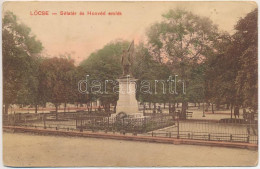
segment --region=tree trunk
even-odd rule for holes
[[[198,104],[198,109],[200,109],[200,101]]]
[[[168,106],[169,110],[169,114],[172,113],[171,104],[169,101],[169,108]]]
[[[202,107],[203,105],[203,116],[205,116],[204,103],[203,101],[202,105],[203,103]]]
[[[239,107],[240,106],[236,105],[234,107],[234,114],[235,118],[238,117],[239,119],[239,113],[240,115],[239,111]]]
[[[55,104],[55,105],[56,110],[55,108],[56,115],[56,120],[58,120],[58,106],[59,105]]]
[[[214,115],[214,107],[213,109],[214,104],[212,102],[212,112]]]
[[[232,118],[232,113],[233,105],[231,103],[231,120]]]
[[[194,107],[196,107],[196,101],[194,104]]]
[[[187,104],[187,102],[183,101],[182,104],[182,111],[181,115],[182,113],[182,118],[184,118],[185,120],[186,116]]]
[[[38,106],[39,105],[35,104],[35,111],[36,115],[38,111]]]
[[[8,114],[9,104],[5,104],[4,113],[7,115]]]
[[[208,109],[210,105],[209,106],[209,102],[206,102],[206,106],[205,111],[208,112]]]
[[[165,110],[166,103],[164,101],[164,108]]]
[[[220,109],[220,105],[219,101],[217,101],[216,106],[216,110],[219,110]]]
[[[64,106],[64,112],[66,112],[66,106],[67,106],[65,101]]]
[[[230,108],[230,104],[229,103],[226,105],[226,109],[229,109]]]
[[[117,102],[115,102],[114,111],[115,114],[116,112]]]

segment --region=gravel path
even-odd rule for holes
[[[45,136],[20,133],[9,133],[3,132],[3,150],[4,164],[7,166],[24,167],[47,166],[51,167],[60,166],[113,166],[254,166],[257,164],[258,152],[253,150],[213,147],[203,146],[181,145],[162,144],[115,140],[73,137],[51,136]]]

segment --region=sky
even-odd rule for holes
[[[11,11],[17,16],[19,21],[30,27],[33,35],[36,35],[37,39],[41,41],[44,47],[43,54],[49,57],[59,56],[66,53],[70,53],[76,64],[87,58],[91,54],[110,42],[118,39],[129,40],[135,40],[135,44],[141,41],[145,41],[145,31],[154,23],[159,22],[163,19],[161,15],[169,10],[178,8],[190,11],[197,15],[210,18],[218,27],[222,31],[226,31],[230,33],[234,33],[234,26],[241,17],[245,17],[247,13],[251,12],[257,6],[255,2],[240,2],[236,1],[230,2],[214,2],[212,1],[206,2],[158,2],[76,2],[33,2],[4,2],[2,12]],[[86,15],[89,12],[106,12],[106,15],[100,16]],[[60,15],[60,11],[75,12],[78,15]],[[48,11],[49,15],[33,15],[37,11]],[[108,12],[120,12],[121,15],[108,16]],[[80,16],[79,12],[83,11],[85,15]],[[57,15],[52,15],[52,13],[57,13]]]

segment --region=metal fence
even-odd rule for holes
[[[129,132],[138,133],[142,133],[162,128],[174,125],[174,121],[172,116],[168,115],[161,115],[159,116],[151,116],[136,118],[126,118],[108,117],[94,116],[84,117],[80,117],[76,119],[76,128],[88,130],[97,130],[114,131]]]
[[[178,120],[178,118],[168,114],[158,114],[154,115],[150,114],[147,116],[139,118],[121,118],[111,117],[110,114],[96,114],[94,115],[90,113],[79,112],[77,113],[60,113],[24,114],[14,114],[3,117],[3,125],[9,125],[40,128],[49,128],[59,130],[70,130],[100,132],[100,131],[107,132],[118,132],[122,134],[130,133],[134,135],[141,135],[155,137],[168,137],[184,139],[204,140],[211,141],[220,141],[241,142],[258,144],[258,123],[250,121],[239,123],[228,123],[208,121],[182,120]]]
[[[256,123],[221,123],[214,121],[205,121],[183,120],[179,120],[181,121],[177,121],[175,126],[173,126],[153,131],[152,133],[148,133],[148,134],[157,135],[163,135],[166,137],[170,135],[172,137],[190,139],[194,139],[214,141],[222,141],[241,142],[245,142],[257,144],[258,142],[258,124]]]

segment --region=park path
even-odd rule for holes
[[[9,166],[21,166],[25,167],[48,166],[52,167],[59,166],[112,166],[255,166],[257,163],[257,151],[242,149],[216,147],[185,145],[177,145],[127,141],[103,139],[54,136],[45,136],[20,133],[9,133],[3,132],[3,153],[4,165]]]

